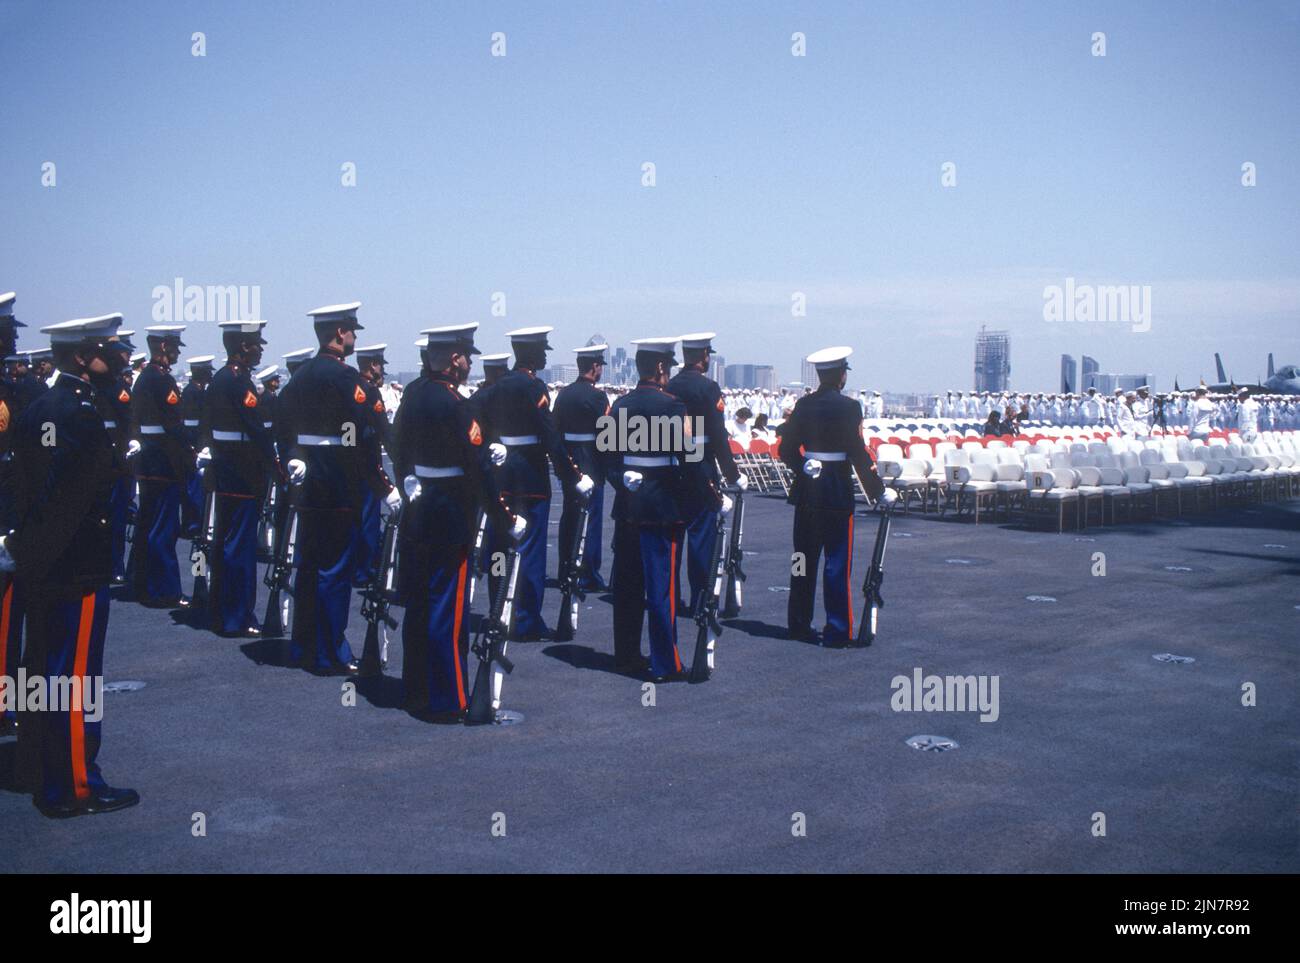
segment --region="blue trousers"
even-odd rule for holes
[[[110,519],[111,531],[112,573],[114,579],[124,578],[126,571],[125,542],[128,512],[134,493],[135,479],[129,475],[119,479],[113,486],[110,496]]]
[[[360,521],[357,531],[357,545],[355,551],[355,582],[369,582],[374,574],[374,568],[378,563],[379,549],[382,536],[382,524],[379,498],[367,487],[363,493]]]
[[[226,495],[217,495],[216,532],[210,591],[210,618],[215,631],[231,634],[240,633],[259,622],[255,613],[257,598],[257,529],[261,507],[261,498]]]
[[[706,508],[694,514],[688,521],[685,535],[687,546],[687,568],[690,593],[688,613],[694,612],[701,594],[711,589],[711,583],[715,573],[710,570],[720,514],[716,509]],[[680,574],[681,557],[678,562]]]
[[[677,565],[683,541],[684,526],[637,525],[616,520],[613,571],[615,658],[622,663],[640,656],[640,636],[644,614],[649,614],[650,668],[653,675],[668,675],[682,671],[676,629]]]
[[[793,574],[798,570],[792,565],[788,606],[788,625],[793,635],[810,629],[813,616],[819,560],[824,552],[823,587],[826,622],[823,634],[823,641],[849,641],[854,635],[854,620],[852,590],[852,559],[854,519],[852,513],[796,509],[794,526],[794,551],[803,555],[802,575]]]
[[[515,636],[544,633],[546,628],[542,612],[547,558],[547,544],[550,497],[544,499],[532,498],[515,500],[515,511],[524,515],[529,523],[518,550],[520,564],[513,609]]]
[[[299,554],[296,559],[293,600],[294,607],[292,633],[289,651],[291,661],[304,664],[309,668],[324,670],[353,661],[354,656],[345,636],[350,609],[356,538],[357,516],[352,512],[301,508],[299,516]]]
[[[103,676],[103,653],[109,610],[108,588],[88,591],[74,599],[57,598],[47,590],[33,588],[28,593],[28,672],[49,678],[78,676],[85,680]],[[41,776],[38,791],[44,803],[51,805],[87,798],[91,792],[106,786],[96,761],[101,739],[101,721],[92,718],[91,709],[100,709],[82,700],[84,704],[26,713],[20,719],[19,740],[34,740],[30,757],[39,760]]]
[[[141,480],[141,500],[136,528],[136,539],[145,541],[142,570],[135,573],[137,581],[137,599],[142,602],[176,598],[181,595],[181,583],[176,549],[182,488],[181,483],[149,480]]]
[[[581,576],[584,582],[593,575],[599,575],[602,563],[602,520],[605,485],[601,483],[595,486],[590,494],[588,523],[584,556],[582,563]],[[562,566],[567,566],[571,560],[567,557],[578,522],[580,504],[577,496],[566,498],[560,521],[558,535]]]
[[[425,590],[408,599],[403,622],[403,680],[406,708],[412,712],[447,712],[464,710],[468,704],[467,664],[469,615],[470,611],[468,589],[469,571],[468,548],[463,546],[448,551],[429,573]]]
[[[4,685],[3,676],[16,677],[21,661],[21,648],[24,618],[24,611],[22,587],[11,573],[0,573],[0,686]],[[14,711],[0,710],[5,718],[14,718]]]
[[[192,536],[202,523],[202,515],[205,499],[205,493],[202,476],[195,471],[187,475],[184,485],[184,496],[181,502],[181,532],[186,536]]]

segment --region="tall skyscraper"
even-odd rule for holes
[[[1077,378],[1077,363],[1071,355],[1065,354],[1061,355],[1060,388],[1060,393],[1077,393],[1079,386]]]
[[[715,354],[710,356],[710,362],[708,376],[714,381],[720,385],[724,385],[726,361],[724,356]]]
[[[985,327],[981,327],[981,332],[977,335],[975,349],[975,391],[1003,392],[1009,389],[1010,361],[1009,335],[1007,331],[988,331]]]
[[[804,386],[810,387],[816,389],[819,384],[819,379],[814,365],[805,360],[802,362],[801,375],[801,380]]]
[[[1097,387],[1096,380],[1100,370],[1098,362],[1095,359],[1085,355],[1082,359],[1081,382],[1075,393],[1084,392],[1091,387]]]

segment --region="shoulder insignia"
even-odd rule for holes
[[[175,405],[179,403],[179,398],[175,390],[170,390],[165,402],[170,405]]]
[[[366,396],[363,388],[359,384],[354,387],[354,401],[358,404],[364,404],[366,400]]]
[[[128,393],[126,389],[122,389],[119,394],[118,399],[121,403],[125,404],[130,402],[131,398],[130,394]]]
[[[254,392],[250,390],[247,390],[243,400],[243,405],[248,408],[256,408],[258,404],[258,399]]]
[[[5,401],[0,401],[0,432],[5,432],[9,429],[10,423],[10,409]]]
[[[548,408],[549,404],[549,395],[545,391],[538,400],[537,405],[538,408]]]
[[[373,408],[374,412],[382,414],[385,410],[384,405],[382,398],[377,398]]]
[[[477,421],[472,419],[470,425],[468,435],[471,444],[478,446],[482,444],[482,434],[481,429]]]
[[[720,396],[717,401],[716,408],[718,412],[724,412],[725,410],[724,399]]]

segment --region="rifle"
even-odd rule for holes
[[[714,664],[716,640],[723,630],[718,620],[718,607],[726,576],[726,561],[724,554],[727,538],[724,518],[720,514],[712,552],[710,569],[713,573],[713,578],[707,590],[702,592],[697,602],[693,616],[698,628],[695,650],[689,676],[689,683],[701,683],[709,680]]]
[[[473,604],[476,583],[479,575],[485,572],[484,561],[484,553],[486,549],[486,535],[487,519],[486,512],[480,511],[478,517],[477,529],[473,551],[470,562],[469,604]]]
[[[744,511],[743,492],[736,490],[731,536],[726,558],[726,579],[722,616],[728,618],[735,618],[741,613],[743,583],[747,577],[742,568],[743,555],[742,551]]]
[[[590,496],[579,496],[579,515],[569,552],[567,565],[561,579],[561,596],[560,611],[555,630],[555,639],[562,641],[573,640],[577,625],[579,601],[586,599],[580,584],[580,578],[585,551],[590,511]]]
[[[192,595],[192,607],[195,612],[200,612],[206,608],[209,602],[208,575],[211,565],[211,555],[215,539],[216,517],[216,492],[210,488],[205,494],[202,524],[197,535],[191,541],[190,561],[198,563],[199,571],[195,573],[194,585]]]
[[[270,562],[274,560],[276,540],[275,517],[280,495],[276,477],[272,475],[268,480],[267,489],[260,513],[257,532],[258,554],[258,561]]]
[[[864,604],[857,642],[864,647],[871,645],[876,635],[879,609],[884,605],[880,590],[883,579],[883,563],[892,517],[892,511],[882,505],[879,525],[873,551],[872,560],[863,585]]]
[[[276,544],[272,563],[268,566],[263,583],[269,590],[266,612],[263,622],[263,638],[275,638],[283,636],[288,622],[288,599],[282,606],[281,595],[290,590],[290,580],[299,528],[298,508],[291,502],[285,517],[282,529],[276,533]]]
[[[490,612],[481,621],[471,649],[480,660],[465,721],[467,725],[514,722],[518,719],[500,711],[500,700],[503,677],[513,671],[513,664],[507,657],[507,635],[510,622],[519,568],[519,558],[514,541],[510,538],[507,549],[507,574],[504,585],[500,588]]]
[[[400,506],[389,512],[385,521],[381,544],[381,555],[372,578],[362,592],[361,616],[368,622],[359,670],[360,676],[372,676],[381,674],[386,661],[388,645],[387,629],[397,630],[399,622],[389,614],[390,605],[396,596],[399,532],[402,510]],[[384,635],[382,649],[380,643],[381,628]]]

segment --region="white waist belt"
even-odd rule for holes
[[[595,434],[575,433],[565,433],[563,437],[565,441],[580,442],[594,442],[597,436]]]
[[[211,433],[213,439],[217,441],[230,442],[240,442],[249,440],[247,435],[240,431],[226,431],[213,429]]]
[[[116,421],[110,420],[105,420],[104,423],[105,428],[112,428],[116,429],[117,425]]]
[[[805,451],[805,458],[818,460],[824,462],[841,462],[847,460],[847,455],[842,452],[827,452]]]
[[[160,435],[165,433],[164,427],[160,425],[141,425],[139,428],[140,434],[145,435]]]
[[[269,429],[273,427],[273,423],[271,422],[264,422],[262,427]]]
[[[186,427],[198,427],[199,423],[199,420],[187,420],[189,419],[183,421],[183,425]]]
[[[459,477],[464,475],[464,469],[458,466],[437,467],[420,465],[413,466],[413,473],[420,478],[442,478]]]
[[[342,440],[341,436],[329,436],[309,434],[300,434],[296,437],[298,445],[317,446],[335,446],[342,445]]]
[[[709,443],[709,436],[705,435],[701,435],[696,438],[696,444],[705,444]]]
[[[677,458],[670,456],[659,456],[655,457],[633,456],[624,456],[623,460],[625,465],[635,467],[670,467],[677,464]]]
[[[501,443],[507,446],[523,446],[536,444],[540,443],[537,435],[519,436],[507,436],[503,435],[500,439]]]

